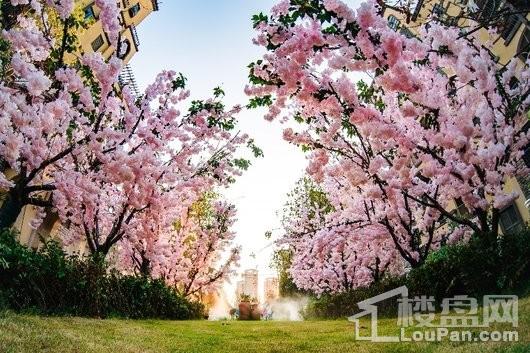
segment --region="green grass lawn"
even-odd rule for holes
[[[141,321],[125,320],[100,320],[76,318],[53,318],[11,314],[3,314],[0,318],[0,352],[193,352],[204,353],[227,352],[354,352],[358,353],[371,352],[463,352],[467,353],[498,352],[530,352],[530,299],[526,298],[519,303],[519,343],[453,343],[446,341],[439,343],[375,343],[354,341],[354,325],[345,320],[293,322],[248,322],[168,321],[146,320]],[[390,333],[395,327],[396,319],[381,319],[379,325],[383,333]],[[510,326],[502,325],[494,327],[500,330],[511,330]]]

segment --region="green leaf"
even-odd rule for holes
[[[264,15],[261,11],[260,13],[252,16],[253,28],[259,27],[258,26],[259,24],[263,22],[267,23],[268,21],[268,16]]]
[[[273,104],[273,100],[271,95],[264,95],[266,96],[258,97],[252,97],[247,105],[247,108],[250,109],[261,107],[269,106]]]
[[[222,96],[225,96],[225,94],[224,90],[220,87],[219,86],[214,88],[214,95],[217,99],[218,98]]]
[[[179,77],[176,78],[172,83],[173,86],[172,87],[173,90],[181,89],[185,89],[187,79],[184,77],[182,73],[179,73]]]

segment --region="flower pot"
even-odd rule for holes
[[[250,319],[253,320],[260,320],[261,318],[261,312],[259,308],[258,304],[252,304],[251,306],[250,315]]]
[[[251,305],[250,302],[240,302],[239,305],[239,320],[250,320],[251,309]]]

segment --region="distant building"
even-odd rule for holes
[[[259,300],[258,293],[258,271],[253,269],[248,269],[243,273],[241,281],[237,282],[236,293],[237,300],[243,295],[248,295],[252,299]]]
[[[265,279],[264,286],[264,298],[265,302],[269,302],[274,300],[278,298],[279,296],[279,281],[277,277],[269,277]]]
[[[242,280],[240,281],[238,281],[236,285],[236,300],[239,300],[242,294],[243,296],[244,292],[244,281]]]

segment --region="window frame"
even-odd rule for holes
[[[511,202],[511,203],[499,212],[499,225],[503,234],[505,235],[508,234],[512,234],[513,230],[517,231],[521,229],[524,225],[524,221],[518,208],[515,202]],[[503,213],[507,212],[512,207],[514,211],[514,215],[517,220],[517,222],[512,224],[507,227],[503,224],[502,217]]]
[[[84,20],[87,21],[91,19],[97,20],[96,19],[96,17],[93,5],[95,4],[93,3],[91,3],[88,5],[83,9],[84,13]],[[88,16],[86,15],[89,14]]]
[[[395,16],[391,14],[391,15],[388,16],[387,20],[389,28],[397,32],[400,27],[401,23],[401,21]]]
[[[132,18],[134,17],[140,12],[141,8],[140,4],[138,1],[137,3],[130,7],[128,11],[130,18]]]
[[[100,34],[91,42],[91,46],[94,52],[98,52],[105,44],[105,39],[103,35],[101,34]],[[95,45],[96,42],[101,43],[99,46]]]
[[[431,13],[439,18],[443,18],[442,17],[446,12],[446,8],[440,3],[435,3],[432,8]]]
[[[502,32],[501,30],[500,35],[504,40],[504,45],[506,46],[510,44],[510,43],[513,39],[523,23],[523,20],[522,20],[520,15],[516,14],[512,14],[506,18],[505,28],[502,28]],[[513,23],[511,27],[507,27],[509,24],[508,20],[509,21],[513,21]]]
[[[522,60],[525,61],[529,56],[530,58],[530,27],[525,27],[527,28],[524,28],[522,33],[519,39],[519,42],[517,46],[517,57]],[[526,47],[526,51],[522,53],[523,47]],[[525,40],[526,37],[526,42],[524,46],[523,43]],[[525,57],[523,54],[526,53]]]

